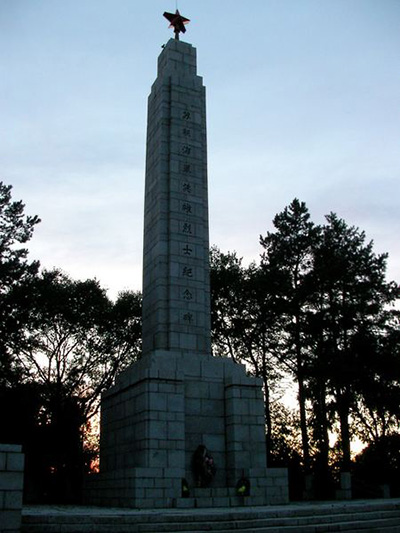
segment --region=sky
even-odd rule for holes
[[[179,0],[178,9],[191,20],[183,39],[197,48],[198,70],[207,89],[208,165],[210,220],[210,242],[225,252],[235,250],[245,263],[260,257],[259,236],[273,230],[272,218],[296,197],[305,202],[315,223],[324,223],[324,216],[333,211],[349,224],[364,230],[376,253],[388,252],[388,279],[399,281],[400,263],[399,237],[400,233],[400,0],[254,0],[250,2],[219,0]],[[75,279],[97,278],[113,299],[120,290],[141,290],[144,180],[147,98],[156,75],[157,57],[172,34],[162,12],[176,10],[176,0],[0,0],[0,180],[13,186],[13,199],[24,201],[26,214],[37,214],[42,220],[29,244],[31,259],[39,259],[44,268],[59,268]]]

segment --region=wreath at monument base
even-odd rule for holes
[[[236,492],[238,496],[249,496],[250,494],[250,481],[247,477],[242,476],[239,480],[236,485]]]
[[[199,445],[193,455],[192,460],[192,468],[195,481],[197,487],[205,488],[209,486],[212,482],[215,476],[216,472],[216,466],[213,458],[210,454],[207,449],[205,445]]]
[[[184,478],[182,478],[181,483],[181,496],[184,498],[189,498],[190,496],[190,490],[189,485],[186,479]]]

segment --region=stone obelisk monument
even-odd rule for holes
[[[92,478],[88,486],[88,501],[95,504],[145,508],[166,507],[257,505],[287,502],[286,471],[266,468],[266,458],[263,397],[260,380],[247,376],[244,367],[228,359],[211,356],[210,321],[207,163],[205,90],[196,68],[196,50],[178,38],[188,20],[178,13],[165,13],[175,31],[175,37],[164,46],[158,60],[158,73],[149,97],[146,166],[143,285],[143,357],[118,377],[114,386],[104,394],[102,401],[100,456],[100,474]],[[216,466],[213,479],[201,487],[193,471],[193,454],[200,447],[211,455]],[[248,494],[245,498],[237,493],[237,482],[246,477]]]
[[[208,212],[205,89],[196,71],[196,50],[189,44],[170,39],[159,58],[157,79],[153,85],[148,104],[148,121],[145,200],[143,282],[143,353],[164,351],[190,354],[211,354],[210,329]]]

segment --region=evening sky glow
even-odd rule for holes
[[[388,278],[399,280],[400,116],[400,2],[393,0],[260,0],[245,2],[179,0],[179,11],[191,20],[182,39],[197,48],[198,72],[207,88],[208,152],[210,219],[210,242],[225,251],[236,250],[246,263],[260,255],[259,235],[272,229],[272,218],[296,197],[307,204],[313,221],[320,224],[331,210],[365,232],[377,253],[389,252]],[[0,180],[13,186],[13,198],[25,201],[27,214],[37,214],[42,220],[29,244],[32,259],[39,259],[45,268],[58,267],[76,279],[97,278],[113,297],[122,289],[141,290],[144,179],[147,97],[156,75],[157,58],[164,43],[173,35],[162,12],[175,10],[175,1],[91,0],[0,0]]]

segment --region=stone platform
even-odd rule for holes
[[[139,532],[156,533],[167,533],[213,531],[221,533],[241,532],[274,533],[319,533],[323,532],[394,533],[400,532],[400,499],[383,500],[364,500],[349,502],[299,503],[280,506],[210,509],[193,509],[145,510],[87,507],[24,507],[22,517],[22,533],[135,533]]]
[[[164,508],[190,506],[237,506],[235,487],[241,477],[245,476],[250,482],[250,501],[252,505],[288,503],[288,482],[286,469],[268,469],[266,463],[264,407],[260,380],[247,376],[244,367],[226,358],[192,354],[188,357],[178,353],[157,351],[144,357],[118,376],[115,386],[105,393],[102,403],[100,474],[88,476],[85,492],[85,503],[98,505],[147,508]],[[198,445],[205,445],[215,460],[217,470],[211,489],[197,489],[191,466],[192,456]],[[188,482],[192,498],[188,500],[182,497],[182,479]]]

